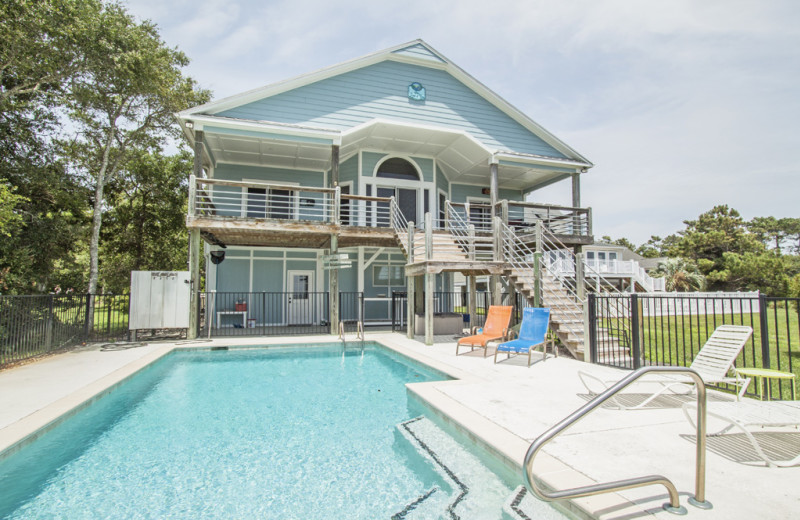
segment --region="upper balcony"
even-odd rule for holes
[[[337,234],[339,247],[363,246],[396,247],[399,242],[392,226],[392,198],[341,194],[339,189],[284,185],[264,182],[246,182],[191,177],[187,228],[200,229],[207,242],[223,245],[325,248],[330,246],[330,235]],[[568,245],[591,243],[591,210],[504,200],[497,203],[495,212],[524,239],[532,238],[535,225],[538,221]],[[467,225],[473,226],[477,235],[491,235],[491,206],[487,204],[451,203],[451,207]],[[443,210],[431,222],[435,230],[446,232],[448,221]],[[405,208],[399,203],[395,211],[403,212],[406,221],[414,220],[415,208]],[[416,227],[421,228],[423,223],[417,222]]]

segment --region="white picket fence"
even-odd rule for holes
[[[654,294],[640,295],[643,315],[648,316],[730,314],[757,314],[759,310],[759,291],[751,292],[665,292]]]

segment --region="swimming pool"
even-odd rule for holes
[[[173,352],[0,463],[0,517],[17,518],[155,518],[391,518],[436,489],[445,494],[459,491],[400,433],[397,425],[424,412],[408,398],[403,384],[446,378],[372,344],[362,350],[330,346]],[[511,492],[510,486],[497,486],[496,497],[481,500],[497,500],[497,518],[501,517],[502,503]]]

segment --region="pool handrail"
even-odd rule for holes
[[[697,388],[697,431],[695,481],[695,496],[689,498],[689,503],[701,509],[712,509],[712,504],[705,499],[706,435],[707,431],[706,418],[707,397],[705,383],[701,377],[695,370],[683,367],[663,366],[650,366],[640,368],[619,381],[536,438],[529,447],[523,461],[523,475],[525,484],[528,490],[540,499],[546,501],[559,501],[646,486],[660,484],[666,487],[671,500],[662,507],[669,512],[682,515],[687,513],[686,509],[680,505],[679,496],[675,485],[668,479],[660,475],[652,475],[578,487],[560,491],[547,492],[537,485],[533,478],[532,469],[534,459],[538,453],[547,443],[587,415],[611,397],[644,375],[655,373],[685,374],[693,379]]]

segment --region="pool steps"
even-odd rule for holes
[[[478,457],[465,448],[428,418],[421,416],[402,423],[397,426],[399,432],[437,472],[450,489],[449,494],[442,488],[434,488],[414,499],[401,511],[391,518],[398,520],[416,520],[434,518],[443,518],[452,520],[477,518],[486,519],[496,518],[531,519],[564,519],[562,515],[552,510],[528,494],[521,494],[519,487],[509,496],[504,505],[487,496],[508,493],[508,488],[496,474],[484,466]],[[542,509],[553,511],[553,515],[542,515]]]

